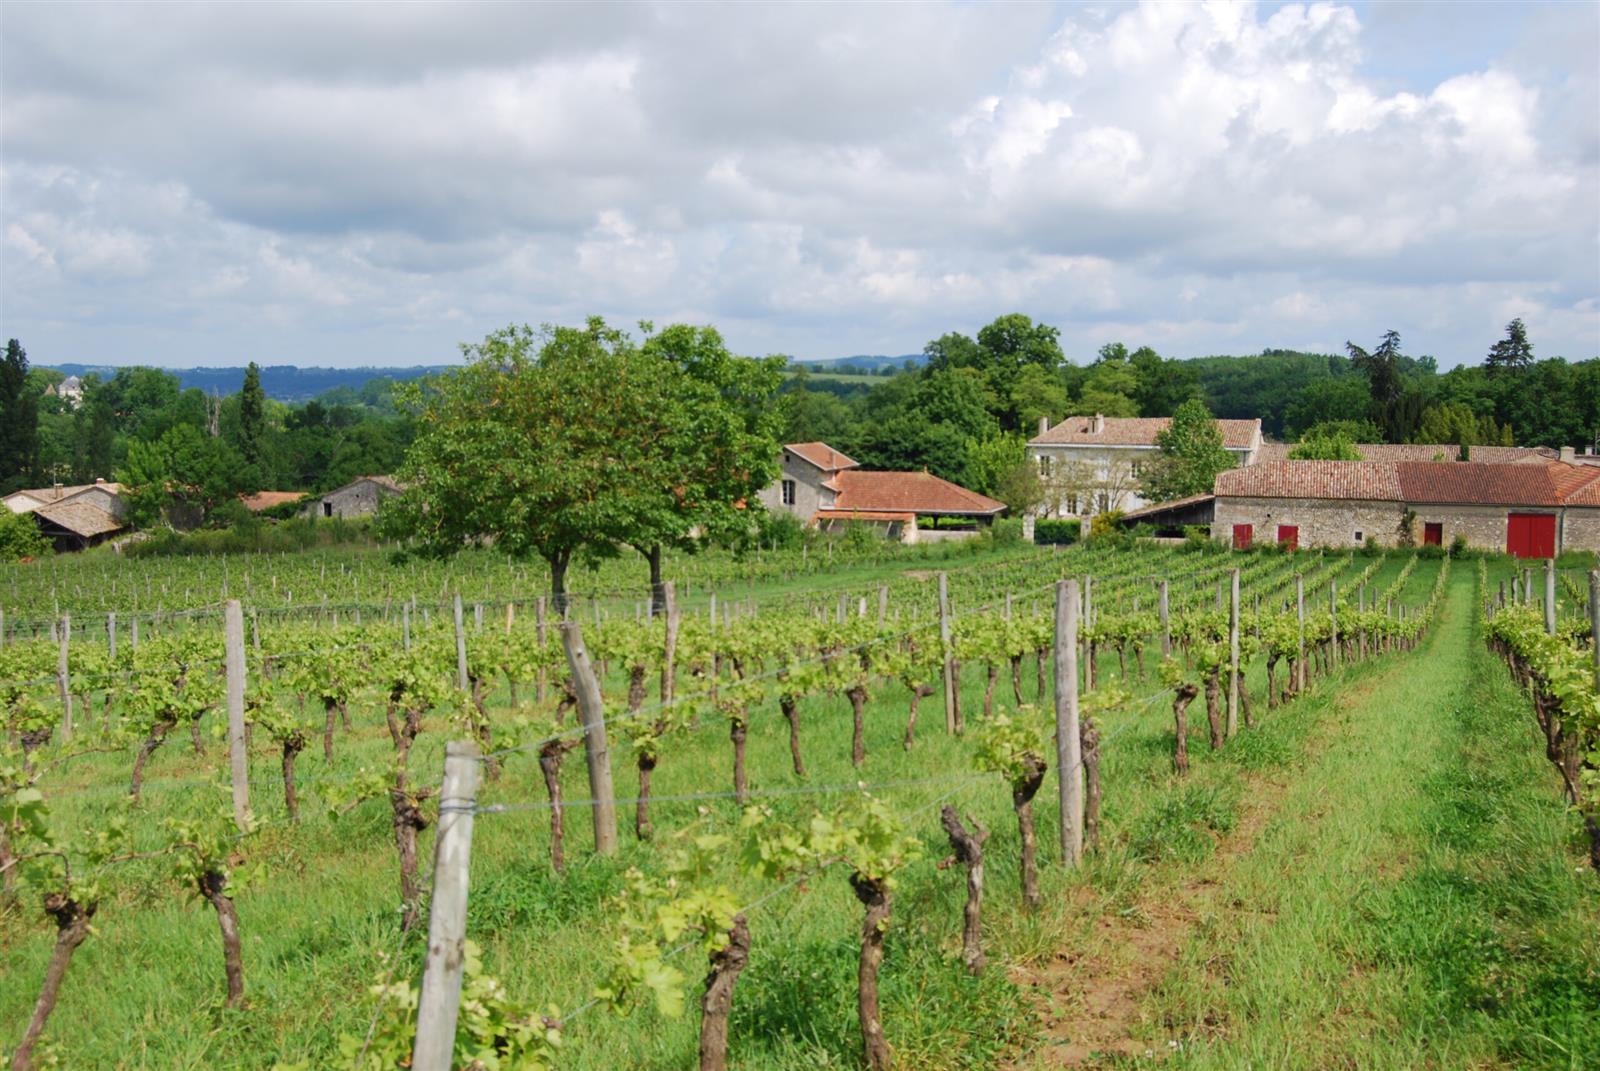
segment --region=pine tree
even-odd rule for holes
[[[28,367],[26,353],[17,339],[9,339],[4,358],[0,363],[0,492],[22,487],[37,469],[38,437],[38,421],[37,400],[28,389],[27,378]]]
[[[264,437],[265,399],[261,385],[259,367],[252,361],[247,367],[244,381],[240,396],[240,411],[239,449],[246,462],[252,465],[259,465],[261,458],[261,448]]]
[[[1490,375],[1504,371],[1519,372],[1531,365],[1534,358],[1531,344],[1528,340],[1525,327],[1521,318],[1516,318],[1506,326],[1506,337],[1493,345],[1486,358],[1485,366]]]

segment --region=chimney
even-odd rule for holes
[[[1050,420],[1048,416],[1042,416],[1039,418],[1038,435],[1042,437],[1049,431],[1050,425]]]
[[[1561,446],[1559,454],[1560,461],[1569,464],[1574,464],[1576,457],[1574,448],[1570,446]]]
[[[1104,414],[1096,413],[1093,418],[1091,425],[1091,433],[1097,435],[1102,434],[1104,430]]]

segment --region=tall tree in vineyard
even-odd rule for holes
[[[662,473],[661,446],[681,441],[681,432],[669,419],[682,381],[669,362],[634,345],[627,336],[594,317],[583,328],[511,326],[462,349],[468,366],[402,392],[418,415],[418,435],[398,475],[407,488],[380,513],[380,529],[425,554],[444,558],[471,544],[488,541],[512,557],[541,556],[550,567],[554,605],[565,610],[567,572],[576,555],[610,556],[618,543],[633,543],[654,522]]]
[[[262,447],[265,434],[265,395],[261,384],[259,368],[255,362],[249,362],[239,398],[239,449],[247,464],[258,465],[262,459]]]
[[[38,421],[37,400],[28,388],[27,380],[28,366],[26,352],[16,338],[8,340],[4,358],[0,362],[0,494],[24,485],[36,468],[38,449]]]

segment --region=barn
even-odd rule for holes
[[[1549,557],[1569,549],[1600,550],[1600,467],[1550,459],[1541,463],[1499,464],[1473,462],[1277,461],[1225,472],[1216,477],[1213,537],[1241,548],[1259,542],[1293,546],[1349,547],[1375,541],[1384,544],[1449,545],[1459,537],[1470,547],[1503,551],[1524,558]]]

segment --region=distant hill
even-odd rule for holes
[[[917,366],[923,365],[927,358],[923,353],[896,356],[876,355],[862,355],[825,359],[791,358],[791,363],[804,365],[808,370],[815,371],[840,372],[854,370],[873,372],[888,367],[898,370],[908,361]]]
[[[441,371],[449,366],[329,368],[288,366],[262,366],[261,371],[263,390],[270,398],[287,403],[304,402],[335,388],[347,387],[357,391],[372,379],[410,380]],[[167,369],[179,378],[181,389],[197,388],[205,392],[226,395],[237,392],[242,385],[245,373],[244,367]],[[117,371],[113,367],[78,364],[47,365],[68,375],[83,375],[91,371],[108,378]]]

